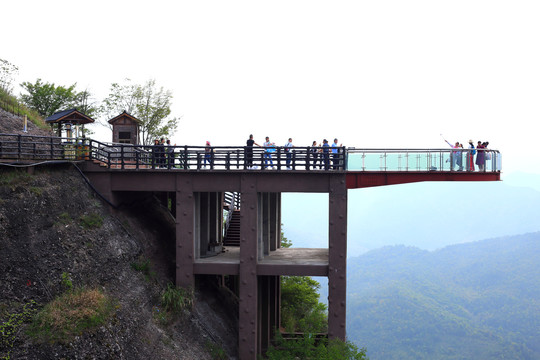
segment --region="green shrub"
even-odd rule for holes
[[[30,321],[36,310],[36,302],[32,300],[23,306],[22,311],[18,313],[13,313],[9,315],[6,321],[0,323],[0,359],[6,360],[10,359],[11,354],[16,338],[23,323]],[[6,308],[3,311],[7,311],[7,305],[3,304]]]
[[[175,314],[180,314],[183,310],[191,307],[193,303],[193,291],[181,287],[177,287],[171,283],[168,283],[167,287],[163,293],[161,297],[161,305],[165,310]]]
[[[103,223],[103,219],[100,214],[95,213],[94,213],[86,215],[82,215],[79,219],[80,224],[84,229],[88,229],[99,228],[101,227]]]
[[[150,260],[141,256],[136,262],[131,262],[131,267],[136,271],[142,272],[144,275],[146,280],[149,281],[155,278],[156,274],[151,268]]]
[[[365,348],[360,349],[352,343],[348,341],[345,342],[339,339],[328,340],[327,338],[317,339],[307,332],[303,338],[292,340],[285,340],[278,334],[274,341],[274,345],[271,345],[266,354],[268,360],[302,359],[325,360],[368,360]]]
[[[226,360],[229,358],[228,357],[224,349],[218,345],[210,341],[206,341],[205,346],[208,351],[210,354],[213,360]]]
[[[65,225],[66,225],[72,222],[72,220],[70,214],[66,212],[62,212],[58,217],[58,223]]]
[[[39,341],[56,343],[55,342],[65,343],[70,340],[75,336],[104,324],[109,318],[113,310],[113,305],[110,299],[98,289],[78,289],[76,290],[67,292],[55,299],[44,307],[34,318],[30,328],[28,334]]]
[[[73,289],[73,285],[69,275],[67,272],[63,272],[61,276],[62,278],[62,285],[67,291],[71,291]]]

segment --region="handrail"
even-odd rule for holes
[[[0,134],[0,159],[20,161],[39,160],[97,160],[110,169],[156,169],[201,171],[206,170],[222,171],[239,170],[276,170],[280,171],[299,170],[313,171],[317,170],[348,171],[476,171],[501,172],[502,156],[498,150],[486,149],[421,149],[417,148],[405,149],[394,149],[376,148],[366,149],[339,147],[258,147],[236,146],[174,146],[138,145],[102,142],[88,138],[66,138],[11,134]]]

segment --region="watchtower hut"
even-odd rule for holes
[[[112,142],[115,143],[133,144],[134,145],[139,144],[139,126],[140,120],[139,120],[125,111],[124,112],[108,121],[112,125],[113,129],[113,135]]]
[[[45,122],[51,125],[51,129],[56,133],[58,137],[62,137],[62,134],[65,133],[65,137],[69,138],[82,136],[83,134],[84,125],[86,124],[95,122],[95,120],[91,118],[74,108],[74,109],[65,110],[54,114],[45,119]]]

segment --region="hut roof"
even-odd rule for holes
[[[77,124],[84,124],[91,123],[95,122],[95,120],[78,111],[75,107],[74,109],[65,110],[54,114],[45,119],[45,123],[50,123],[71,122]]]
[[[127,117],[138,123],[140,123],[140,120],[128,113],[124,110],[121,114],[107,121],[111,124],[112,124],[117,121],[121,118],[123,117]]]

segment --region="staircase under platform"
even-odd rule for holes
[[[224,237],[223,244],[225,246],[240,246],[240,210],[232,210],[232,214]]]

